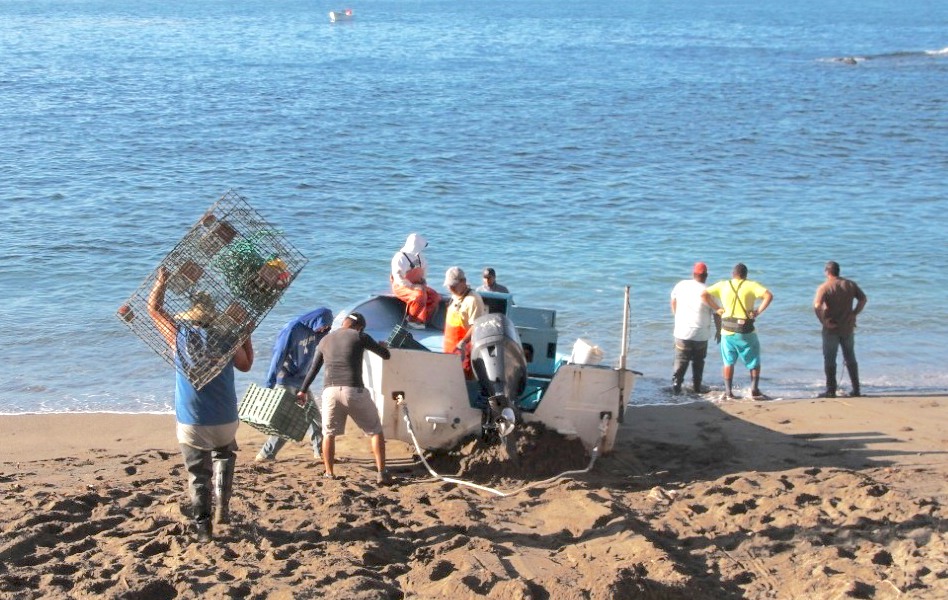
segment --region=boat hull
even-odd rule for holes
[[[344,21],[351,21],[353,17],[352,10],[347,10],[345,11],[330,11],[329,16],[330,22],[333,23]]]
[[[411,444],[413,440],[396,401],[397,395],[404,398],[415,436],[422,450],[445,449],[453,447],[466,438],[481,433],[482,410],[472,407],[460,360],[457,355],[414,350],[392,349],[390,359],[386,361],[368,352],[363,367],[364,380],[376,403],[381,418],[386,439],[398,440]],[[581,440],[588,453],[598,446],[601,453],[611,452],[615,442],[619,417],[631,395],[635,379],[634,371],[591,365],[564,364],[557,371],[533,412],[521,411],[521,418],[528,422],[539,422],[565,436]]]
[[[460,355],[443,353],[443,326],[446,303],[444,298],[425,330],[408,330],[402,327],[405,314],[404,304],[390,293],[372,296],[337,315],[337,322],[351,312],[360,312],[367,321],[366,332],[377,340],[390,342],[391,359],[384,360],[372,353],[366,353],[363,364],[363,379],[378,408],[386,438],[412,443],[413,439],[395,398],[403,396],[411,421],[412,429],[422,450],[449,449],[471,435],[481,435],[486,399],[502,388],[516,407],[521,421],[538,422],[566,436],[580,439],[588,451],[609,452],[614,446],[617,428],[634,387],[636,371],[591,364],[577,364],[559,356],[556,351],[558,335],[555,326],[555,311],[522,307],[514,304],[510,295],[484,293],[483,297],[491,312],[506,315],[483,330],[481,341],[473,347],[475,364],[478,355],[487,356],[504,348],[505,359],[494,363],[493,376],[498,385],[491,389],[490,382],[466,381]],[[521,346],[511,350],[508,345],[516,342]]]

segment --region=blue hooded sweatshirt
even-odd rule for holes
[[[270,388],[277,384],[297,388],[301,385],[309,369],[318,343],[327,333],[333,319],[333,313],[327,308],[321,307],[289,321],[281,330],[274,345],[271,361],[264,385]],[[327,327],[326,331],[316,332],[322,327]]]

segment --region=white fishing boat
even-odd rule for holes
[[[329,11],[330,22],[334,23],[342,21],[350,21],[353,17],[353,13],[352,9],[349,8],[341,10],[335,10]]]
[[[459,355],[442,353],[445,299],[425,329],[405,329],[405,306],[399,299],[387,294],[372,296],[340,314],[339,319],[352,312],[360,312],[367,320],[366,332],[378,341],[388,341],[392,356],[388,361],[366,352],[363,367],[365,386],[371,390],[380,414],[386,439],[417,443],[421,450],[448,449],[472,435],[479,435],[485,443],[501,443],[512,458],[519,423],[538,421],[563,435],[580,439],[591,455],[611,451],[638,373],[625,367],[628,324],[628,290],[623,321],[622,350],[617,367],[601,365],[602,351],[582,339],[577,341],[569,357],[559,354],[555,311],[517,306],[509,294],[481,293],[490,314],[475,320],[470,349],[475,380],[466,380]]]

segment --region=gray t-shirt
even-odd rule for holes
[[[318,344],[311,366],[300,389],[307,390],[324,364],[326,368],[323,379],[323,387],[341,386],[354,387],[364,387],[362,376],[362,363],[364,351],[368,350],[385,359],[390,358],[390,352],[368,335],[351,328],[343,328],[330,333]]]
[[[500,293],[509,293],[508,288],[500,284],[496,283],[491,287],[486,286],[488,285],[482,285],[477,288],[476,291],[480,292],[482,291]]]

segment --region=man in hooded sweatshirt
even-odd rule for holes
[[[285,387],[291,393],[296,395],[311,365],[317,344],[330,330],[334,314],[327,308],[321,307],[288,321],[281,330],[274,345],[270,365],[264,385],[269,388],[279,385]],[[315,408],[310,414],[312,418],[310,429],[314,458],[321,458],[322,432],[319,404],[311,393],[307,396],[307,402],[312,402]],[[256,462],[275,460],[277,454],[286,443],[286,439],[273,434],[264,444],[255,458]]]
[[[394,295],[406,303],[407,326],[414,329],[424,329],[436,310],[440,301],[439,293],[426,285],[427,262],[423,252],[428,243],[422,235],[412,232],[407,238],[403,247],[395,253],[391,261],[391,284]]]

